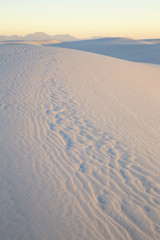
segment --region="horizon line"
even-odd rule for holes
[[[119,35],[121,36],[116,35],[115,37],[115,35],[109,36],[102,36],[94,35],[90,37],[81,37],[81,38],[76,36],[69,33],[64,33],[52,34],[54,35],[41,31],[36,31],[36,32],[24,34],[21,35],[20,33],[20,35],[15,33],[16,34],[7,35],[9,34],[5,35],[7,34],[0,34],[0,36],[11,37],[16,36],[21,37],[25,37],[29,35],[32,35],[40,33],[43,34],[47,35],[51,37],[58,36],[62,36],[60,35],[64,36],[66,35],[79,39],[77,40],[82,40],[96,38],[118,38],[131,39],[135,40],[133,39],[139,40],[150,39],[148,40],[156,39],[160,39],[160,37],[155,37],[151,38],[153,37],[147,38],[139,38],[127,36],[123,36]]]

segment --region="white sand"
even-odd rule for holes
[[[105,240],[113,239],[156,240],[160,239],[160,99],[160,65],[134,63],[95,54],[73,50],[38,46],[14,45],[0,45],[0,194],[0,240],[9,240]]]
[[[10,44],[8,45],[13,44],[20,44],[35,45],[39,45],[37,46],[46,45],[55,44],[60,43],[60,41],[52,40],[20,40],[22,41],[14,40],[15,41],[9,40],[11,41],[0,41],[0,45],[3,44],[3,45],[6,44]]]
[[[125,38],[100,38],[102,39],[88,40],[79,41],[71,42],[63,42],[58,44],[54,44],[55,46],[60,47],[74,49],[86,51],[114,57],[125,60],[137,62],[148,63],[156,64],[160,64],[160,40],[148,40],[144,41],[140,40],[136,40]],[[44,45],[54,45],[49,43]]]

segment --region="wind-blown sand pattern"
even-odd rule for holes
[[[0,203],[0,240],[29,240],[47,240],[69,239],[101,240],[118,239],[156,240],[160,239],[160,133],[160,65],[135,63],[96,54],[67,49],[39,46],[17,45],[0,45],[0,144],[0,190],[1,194]]]

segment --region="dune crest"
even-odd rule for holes
[[[46,44],[46,45],[72,49],[81,50],[95,53],[113,57],[129,61],[146,63],[159,64],[160,64],[160,39],[136,40],[128,38],[121,38],[117,37],[115,38],[104,38],[88,40],[84,40],[72,42],[64,42],[56,44]]]

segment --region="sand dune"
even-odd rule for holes
[[[148,43],[155,44],[159,44],[160,43],[160,39],[156,38],[158,39],[145,39],[141,40],[144,41]]]
[[[15,44],[19,44],[17,45],[21,44],[24,45],[22,44],[34,45],[38,45],[38,46],[51,44],[60,43],[60,41],[52,40],[19,40],[21,41],[17,40],[13,40],[15,41],[10,40],[8,41],[0,41],[0,45],[3,44],[10,44],[8,45]]]
[[[0,45],[0,123],[0,190],[1,194],[0,203],[0,235],[2,240],[52,240],[64,239],[107,240],[131,239],[156,240],[160,239],[160,158],[159,144],[160,140],[160,65],[135,63],[96,54],[67,49],[40,46],[14,45]]]
[[[54,45],[58,47],[74,49],[86,51],[100,54],[113,57],[131,61],[138,62],[157,64],[160,64],[160,41],[155,39],[149,40],[136,40],[125,38],[100,38],[102,39],[89,40],[70,42],[66,42]],[[50,46],[53,44],[45,44]]]

